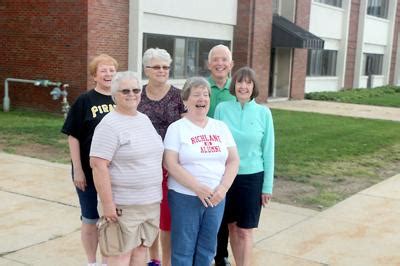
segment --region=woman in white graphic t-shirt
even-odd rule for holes
[[[168,186],[169,190],[168,197],[172,220],[171,229],[172,265],[211,265],[215,253],[217,234],[222,219],[225,202],[225,195],[238,171],[239,159],[235,143],[229,129],[223,122],[207,117],[210,101],[210,89],[209,84],[204,78],[194,77],[187,80],[182,90],[183,101],[187,108],[187,113],[185,117],[171,124],[168,129],[164,141],[164,164],[169,173]]]

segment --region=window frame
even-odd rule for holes
[[[193,37],[172,35],[152,33],[144,32],[142,45],[143,49],[142,54],[149,48],[156,48],[156,47],[167,50],[170,54],[173,61],[172,60],[170,71],[170,79],[186,79],[193,76],[201,76],[206,77],[210,75],[210,73],[207,67],[202,60],[208,60],[208,54],[209,50],[207,50],[207,53],[201,50],[202,42],[209,42],[210,49],[214,46],[218,44],[222,44],[227,46],[231,49],[232,40],[212,39]],[[180,69],[181,74],[176,73],[176,46],[177,40],[184,41],[183,60],[179,63],[183,63],[183,66],[180,66],[179,71]],[[169,43],[172,39],[173,43],[173,50],[161,46],[163,45],[158,45],[148,46],[148,37],[168,39]],[[144,71],[142,73],[142,77],[145,78]],[[182,56],[182,49],[181,54]]]
[[[363,75],[367,76],[372,75],[383,75],[383,66],[384,54],[364,53],[363,52],[364,56]],[[369,73],[368,68],[370,68],[370,72]]]
[[[314,2],[323,4],[339,8],[342,8],[343,6],[343,1],[341,0],[314,0]]]
[[[337,77],[337,64],[338,50],[330,50],[326,49],[322,50],[310,49],[309,48],[307,58],[307,64],[306,77]]]
[[[367,15],[376,17],[384,19],[386,19],[388,18],[389,6],[389,0],[368,0],[367,7]],[[376,5],[372,5],[375,3],[376,3]],[[384,3],[384,6],[381,4]],[[380,6],[379,4],[380,2]]]

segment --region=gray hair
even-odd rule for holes
[[[127,80],[136,80],[138,84],[138,88],[142,89],[140,80],[138,77],[137,73],[132,71],[126,71],[122,72],[117,72],[113,77],[111,83],[111,94],[114,101],[114,96],[118,91],[120,89],[120,85],[122,81]]]
[[[144,67],[149,66],[152,59],[159,59],[168,63],[169,65],[172,61],[172,59],[170,55],[165,49],[155,48],[149,48],[144,52],[142,60],[142,63]]]
[[[224,49],[228,52],[229,60],[230,61],[232,61],[232,54],[229,48],[229,47],[226,46],[222,44],[219,44],[211,48],[210,52],[209,50],[208,58],[208,62],[211,62],[212,56],[214,52],[216,49],[220,49],[220,48]]]
[[[209,95],[211,95],[211,91],[209,82],[204,78],[202,77],[192,77],[188,79],[187,79],[183,87],[181,92],[181,96],[183,100],[184,101],[188,100],[189,96],[190,96],[191,90],[192,88],[203,87],[207,88]]]

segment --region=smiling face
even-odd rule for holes
[[[116,72],[116,68],[115,66],[111,64],[99,63],[95,74],[93,78],[96,83],[96,87],[103,90],[110,90],[112,77],[114,76]]]
[[[250,101],[252,93],[253,93],[254,83],[249,77],[243,77],[243,78],[240,82],[238,79],[235,83],[235,94],[239,102],[244,103]]]
[[[114,95],[114,99],[118,110],[124,113],[136,113],[137,107],[139,105],[141,97],[141,88],[139,88],[138,82],[134,79],[126,79],[121,81],[119,85],[119,89],[117,91]]]
[[[229,49],[223,46],[218,46],[220,47],[213,48],[208,63],[208,68],[211,72],[211,75],[214,80],[227,79],[230,72],[233,66],[233,63],[231,55]]]
[[[209,91],[207,87],[203,86],[197,86],[199,87],[195,87],[191,88],[190,93],[188,98],[184,103],[187,107],[189,116],[190,115],[195,115],[206,116],[209,109],[210,97]]]
[[[170,64],[169,64],[165,61],[161,59],[155,58],[153,58],[148,66],[145,66],[144,71],[145,75],[149,78],[149,82],[153,82],[161,84],[165,84],[167,81],[169,77],[169,70]]]

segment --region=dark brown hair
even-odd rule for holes
[[[256,77],[255,71],[249,67],[243,67],[241,68],[235,72],[232,78],[229,90],[232,95],[236,96],[235,87],[236,82],[240,82],[246,79],[252,81],[254,85],[252,95],[251,93],[250,100],[252,100],[255,98],[259,95],[259,88],[258,83]]]

